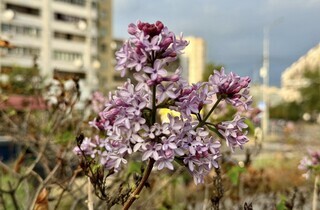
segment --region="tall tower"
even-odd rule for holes
[[[206,62],[206,47],[205,42],[202,38],[198,37],[186,37],[187,38],[185,39],[189,41],[189,45],[185,48],[184,53],[181,57],[181,62],[184,70],[183,75],[184,78],[188,80],[189,83],[195,83],[201,81],[202,79],[203,72],[205,68]]]
[[[98,14],[99,12],[97,25],[98,31],[98,59],[101,65],[98,73],[99,83],[103,90],[109,90],[113,88],[112,85],[114,78],[114,69],[113,48],[114,48],[112,40],[112,4],[111,0],[99,0],[98,3]]]

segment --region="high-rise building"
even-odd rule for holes
[[[111,90],[113,89],[114,65],[113,61],[114,59],[114,43],[112,39],[112,9],[111,0],[98,0],[98,8],[99,16],[97,24],[98,30],[98,58],[100,66],[100,70],[98,74],[99,82],[100,86],[105,90]]]
[[[206,61],[206,45],[204,39],[203,39],[199,37],[186,37],[185,39],[189,41],[189,45],[185,48],[184,52],[185,53],[180,56],[180,62],[183,68],[183,77],[190,83],[195,83],[203,80],[203,73],[205,69]]]
[[[42,75],[47,77],[64,78],[66,79],[76,77],[80,78],[80,86],[84,87],[82,91],[83,95],[87,95],[94,89],[98,87],[98,82],[104,82],[108,83],[109,73],[112,68],[111,39],[112,41],[111,12],[111,0],[29,0],[25,1],[21,0],[0,0],[0,38],[9,40],[14,47],[1,52],[0,63],[0,72],[6,72],[15,66],[20,67],[32,67],[36,61]]]

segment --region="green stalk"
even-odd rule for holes
[[[204,126],[206,122],[209,117],[213,112],[223,98],[220,96],[219,95],[217,100],[209,112],[204,118],[203,120],[199,122],[199,124],[195,127],[198,128]]]

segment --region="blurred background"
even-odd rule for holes
[[[69,105],[76,109],[86,123],[91,113],[85,115],[92,93],[97,90],[106,93],[113,90],[128,78],[121,78],[119,72],[114,71],[116,52],[128,36],[127,31],[128,24],[139,20],[152,23],[159,20],[177,35],[181,32],[190,43],[176,64],[184,68],[183,76],[191,83],[206,80],[213,70],[224,67],[227,72],[234,72],[242,76],[248,76],[252,79],[251,92],[254,102],[251,116],[251,140],[247,150],[237,151],[229,157],[241,168],[246,160],[250,159],[250,168],[246,167],[246,172],[234,169],[229,177],[238,179],[239,174],[244,173],[243,180],[244,185],[255,182],[269,186],[268,196],[274,192],[287,196],[287,200],[276,197],[271,201],[278,205],[283,200],[288,201],[295,187],[304,186],[301,190],[306,193],[301,202],[309,198],[307,192],[311,185],[301,178],[302,173],[297,169],[300,159],[306,154],[307,149],[320,149],[320,28],[317,24],[320,19],[320,0],[248,0],[240,1],[194,0],[158,1],[124,0],[0,0],[0,110],[1,114],[0,133],[0,160],[4,163],[23,163],[19,158],[21,147],[16,147],[14,142],[27,135],[39,136],[36,131],[39,126],[36,118],[27,117],[32,113],[49,109],[46,103],[48,98],[42,98],[43,89],[55,94],[55,98],[49,97],[54,111],[61,110],[61,99],[63,99],[63,111],[60,115],[70,114]],[[73,140],[80,128],[75,129],[75,119],[67,125],[59,123],[61,135],[57,136],[55,132],[48,133],[47,128],[41,128],[48,138],[61,140],[64,146],[68,138]],[[26,154],[30,154],[30,147],[43,148],[35,141],[23,150]],[[52,78],[61,83],[55,85],[64,90],[52,91]],[[54,121],[50,125],[54,125],[56,118],[46,116],[49,120],[42,123]],[[246,197],[237,195],[236,201],[244,201]],[[248,203],[260,200],[249,196]],[[72,97],[76,97],[80,102],[74,105]],[[74,87],[77,93],[65,93]],[[47,171],[48,173],[55,168],[50,166]],[[238,192],[245,193],[243,189],[237,188]],[[68,142],[69,149],[75,145]],[[199,190],[205,194],[205,189],[192,189]],[[76,84],[65,83],[71,80]],[[251,181],[258,176],[259,180]],[[57,150],[53,150],[57,156]]]

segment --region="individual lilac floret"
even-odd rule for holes
[[[222,67],[221,71],[214,70],[214,74],[209,77],[209,83],[212,85],[214,93],[223,98],[229,103],[236,107],[241,106],[248,110],[248,106],[252,104],[252,98],[249,94],[249,84],[251,80],[249,77],[241,77],[237,75],[232,72],[228,74],[225,74],[224,70]]]
[[[146,73],[150,74],[150,77],[152,81],[154,81],[158,79],[159,77],[163,77],[167,76],[167,72],[163,67],[163,62],[160,60],[156,60],[154,63],[153,67],[150,67],[148,66],[143,69]]]
[[[93,158],[94,158],[96,150],[95,149],[97,146],[96,142],[92,142],[91,138],[85,137],[84,139],[79,146],[76,146],[73,150],[74,153],[78,155],[87,155],[92,157]]]
[[[227,146],[229,146],[234,152],[234,148],[239,147],[242,149],[244,144],[248,142],[249,140],[246,135],[247,131],[243,130],[249,127],[244,122],[245,118],[242,118],[238,115],[236,115],[234,119],[232,121],[228,121],[220,123],[217,126],[219,132],[226,140]]]

